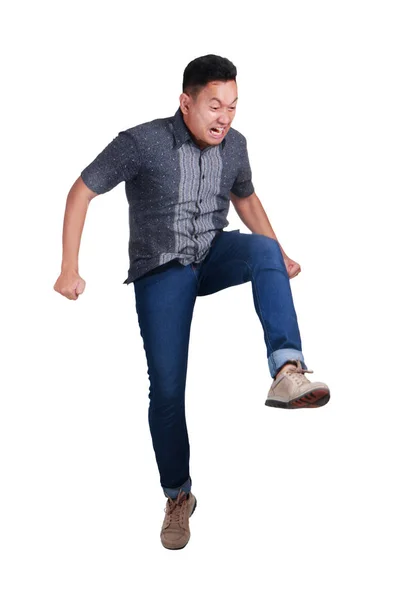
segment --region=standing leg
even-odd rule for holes
[[[152,271],[134,282],[137,314],[147,360],[150,385],[148,417],[153,446],[160,475],[160,482],[165,494],[172,498],[176,498],[181,488],[188,493],[191,488],[191,480],[189,472],[189,459],[190,453],[185,414],[185,391],[191,321],[196,298],[197,280],[191,265],[184,267],[175,260]]]

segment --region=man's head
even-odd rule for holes
[[[227,133],[235,115],[237,96],[236,76],[237,72],[236,67],[227,59],[211,54],[194,59],[188,64],[184,71],[183,80],[183,91],[179,99],[184,121],[198,146],[202,148],[211,145],[217,145],[222,142]]]

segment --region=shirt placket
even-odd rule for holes
[[[203,201],[204,197],[204,182],[205,178],[204,167],[204,159],[203,157],[205,152],[209,151],[209,147],[203,150],[199,150],[198,164],[199,172],[199,183],[197,192],[196,205],[195,210],[193,227],[194,233],[194,238],[196,245],[196,249],[195,260],[197,261],[199,258],[199,252],[201,245],[198,239],[201,234],[198,228],[198,224],[201,213],[201,205]]]

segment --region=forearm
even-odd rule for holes
[[[82,183],[78,180],[72,187],[67,198],[64,218],[62,240],[63,249],[61,270],[74,270],[78,271],[78,257],[82,233],[89,204],[91,197],[82,187]]]
[[[254,233],[261,234],[269,237],[275,239],[278,243],[284,256],[287,256],[279,242],[266,213],[258,197],[254,194],[247,198],[239,198],[231,194],[234,207],[238,215],[247,228]]]

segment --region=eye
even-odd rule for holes
[[[219,107],[211,107],[211,110],[218,110]]]
[[[236,110],[236,106],[234,107],[230,107],[229,110],[234,111],[232,110]]]

